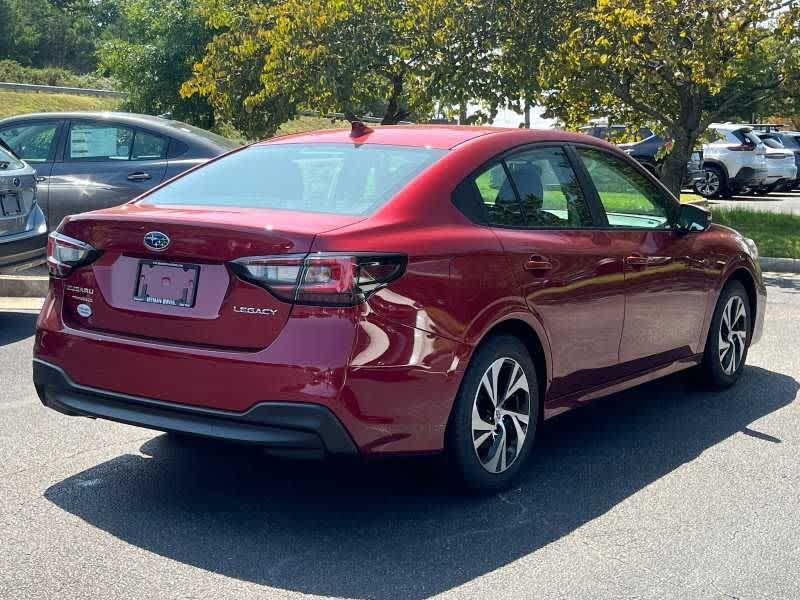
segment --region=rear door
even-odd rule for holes
[[[563,147],[536,145],[509,155],[489,165],[471,178],[471,186],[482,202],[487,220],[508,254],[511,268],[530,309],[541,321],[547,333],[552,353],[552,378],[550,397],[558,397],[605,383],[614,376],[624,317],[624,287],[621,258],[615,255],[607,234],[593,230],[594,219],[568,155]]]
[[[611,244],[623,253],[625,280],[625,324],[619,349],[622,376],[630,374],[693,355],[697,352],[709,294],[713,285],[712,274],[716,272],[705,261],[710,259],[694,249],[699,236],[678,232],[673,227],[679,207],[674,198],[652,181],[631,161],[597,148],[579,147],[575,150],[580,157],[596,193],[596,198],[603,212],[604,232]]]
[[[36,170],[37,186],[37,202],[47,216],[49,209],[49,200],[50,178],[60,138],[63,134],[64,124],[63,120],[42,120],[22,121],[0,128],[0,138],[21,158]]]
[[[53,167],[50,183],[50,207],[48,221],[51,228],[55,228],[64,216],[122,204],[136,197],[161,182],[166,172],[168,139],[145,130],[118,123],[101,120],[74,120],[69,123],[63,151]]]

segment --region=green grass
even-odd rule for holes
[[[718,209],[713,212],[713,222],[731,227],[735,229],[745,236],[751,238],[756,242],[761,256],[781,258],[800,258],[800,215],[796,215],[753,211],[747,209],[738,208],[734,209]]]
[[[121,99],[62,94],[56,94],[33,92],[23,92],[0,90],[0,118],[36,112],[67,111],[112,111],[119,107]]]

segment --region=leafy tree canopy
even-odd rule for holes
[[[550,111],[570,126],[577,126],[593,116],[606,115],[621,122],[656,122],[676,142],[664,163],[664,181],[674,191],[678,191],[683,170],[693,147],[710,123],[736,109],[741,110],[776,94],[794,84],[797,78],[798,17],[800,4],[799,0],[597,0],[595,6],[565,23],[566,38],[542,74],[543,89],[549,90],[546,101]],[[770,52],[769,47],[777,44],[781,52]]]
[[[179,92],[182,83],[191,76],[193,64],[200,59],[212,35],[205,26],[202,16],[195,10],[193,0],[126,0],[122,7],[122,13],[116,26],[117,36],[103,42],[98,52],[101,65],[129,94],[125,107],[131,111],[154,114],[169,113],[176,119],[187,120],[204,127],[211,127],[214,121],[212,108],[203,97],[183,98]]]

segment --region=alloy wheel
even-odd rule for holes
[[[507,356],[494,361],[483,374],[474,398],[472,412],[472,441],[477,456],[483,468],[492,473],[500,473],[508,469],[517,459],[522,449],[528,432],[531,406],[531,402],[528,379],[523,369],[517,361]]]
[[[696,183],[696,191],[703,196],[708,197],[712,196],[718,192],[720,188],[720,176],[715,172],[707,169],[704,173],[705,175],[703,179]]]
[[[744,355],[747,335],[747,313],[743,299],[738,296],[732,296],[726,303],[720,323],[718,348],[720,364],[724,373],[729,376],[733,375],[740,364]]]

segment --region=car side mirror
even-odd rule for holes
[[[711,222],[711,212],[693,204],[681,204],[678,216],[678,221],[676,227],[679,231],[686,232],[699,232],[707,230],[710,226]]]

